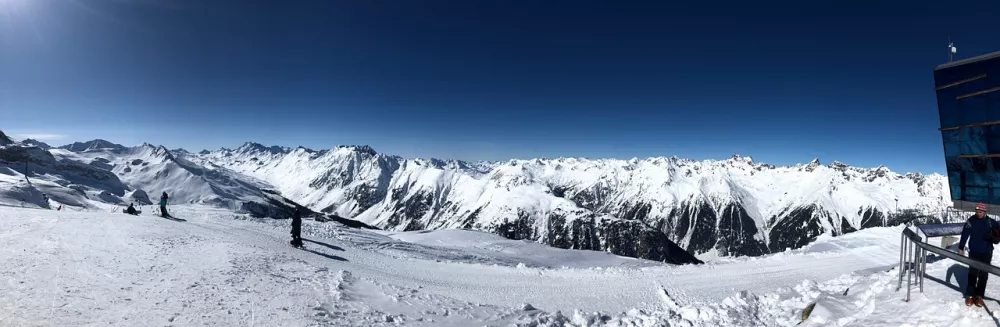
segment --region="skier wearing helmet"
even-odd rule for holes
[[[969,250],[968,258],[988,264],[991,264],[993,248],[997,238],[993,234],[993,229],[1000,228],[1000,224],[987,216],[987,206],[983,203],[977,203],[976,208],[976,213],[967,220],[963,228],[958,251],[959,255],[964,255],[967,242]],[[989,273],[969,266],[968,279],[966,291],[966,305],[970,306],[974,304],[979,307],[984,306],[983,298]]]

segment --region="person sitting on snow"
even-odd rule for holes
[[[137,215],[137,211],[134,207],[134,203],[130,203],[130,204],[126,210],[126,213],[129,214],[133,215]]]
[[[995,241],[993,234],[993,228],[1000,228],[1000,224],[986,215],[987,208],[984,203],[977,203],[976,208],[976,213],[967,219],[962,232],[958,251],[959,255],[964,255],[967,242],[969,250],[968,258],[988,264],[991,264]],[[969,266],[968,279],[966,291],[966,302],[967,306],[975,305],[979,307],[984,306],[983,298],[989,273]]]

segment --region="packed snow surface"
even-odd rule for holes
[[[964,307],[960,297],[967,269],[951,260],[931,260],[923,294],[914,289],[910,303],[901,301],[905,290],[895,291],[900,227],[867,229],[840,237],[821,237],[817,242],[797,250],[762,257],[727,259],[704,265],[675,266],[595,252],[557,249],[534,243],[508,240],[480,232],[452,229],[423,232],[391,232],[350,229],[336,223],[304,222],[305,251],[289,247],[288,220],[251,219],[224,209],[193,205],[176,207],[171,212],[185,221],[103,212],[73,212],[0,206],[0,326],[71,325],[154,326],[166,325],[363,326],[415,326],[793,326],[799,324],[803,307],[816,302],[810,318],[799,326],[980,326],[997,324],[990,314],[1000,303],[988,298],[989,309]],[[1000,290],[994,281],[986,294]]]

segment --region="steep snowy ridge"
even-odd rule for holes
[[[36,147],[37,147],[43,150],[48,150],[52,148],[50,145],[44,142],[32,139],[25,139],[20,142],[23,146]]]
[[[82,208],[108,207],[132,202],[148,206],[164,191],[170,195],[169,204],[194,203],[207,204],[253,214],[259,217],[288,217],[297,204],[283,197],[266,183],[221,167],[213,166],[202,166],[178,156],[164,147],[145,144],[133,147],[126,147],[103,140],[84,141],[56,148],[41,147],[32,142],[12,142],[0,147],[0,202],[11,205],[42,207],[55,207],[61,205]],[[187,152],[177,151],[181,156]]]
[[[13,143],[0,147],[0,202],[36,207],[50,207],[62,204],[79,207],[91,207],[98,203],[120,204],[128,188],[116,175],[104,169],[99,162],[89,164],[56,156],[41,148]]]
[[[944,175],[896,174],[885,167],[859,168],[836,162],[824,166],[818,159],[806,164],[779,167],[737,155],[728,159],[697,161],[672,157],[623,160],[567,158],[519,160],[474,164],[458,161],[407,159],[381,154],[366,146],[350,146],[321,151],[266,146],[250,143],[233,150],[224,149],[196,155],[197,160],[228,168],[269,182],[286,196],[312,208],[362,220],[392,231],[446,228],[474,228],[516,239],[530,239],[561,247],[612,251],[617,254],[663,259],[645,256],[653,244],[677,243],[687,251],[703,257],[765,254],[802,246],[823,233],[844,234],[862,228],[891,224],[885,219],[898,203],[900,209],[936,210],[948,206],[949,196]]]
[[[267,192],[268,185],[220,167],[205,167],[176,156],[164,147],[146,143],[135,147],[127,148],[108,147],[100,148],[89,146],[83,152],[75,152],[67,150],[51,151],[57,155],[82,161],[104,162],[107,169],[113,172],[129,185],[157,199],[162,192],[169,194],[171,203],[194,203],[207,204],[254,213],[259,216],[284,217],[290,213],[295,204],[275,194]]]
[[[1,131],[0,132],[0,146],[4,146],[9,145],[15,143],[14,140],[13,140]]]
[[[121,151],[127,148],[122,145],[113,143],[105,140],[100,139],[96,139],[86,142],[76,142],[72,144],[66,145],[59,147],[60,149],[64,149],[75,152],[83,152],[99,150],[110,150]]]

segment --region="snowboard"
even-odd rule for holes
[[[178,218],[168,215],[166,216],[156,216],[158,217],[170,220],[181,222],[185,222],[187,220],[179,218]]]

